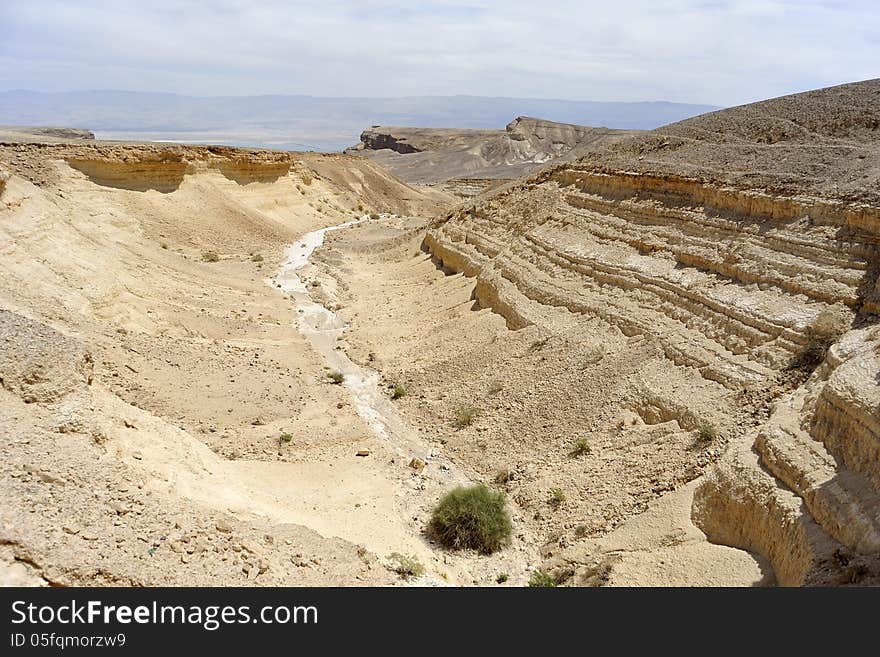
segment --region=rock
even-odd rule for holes
[[[216,521],[215,526],[216,530],[223,533],[228,533],[232,532],[233,528],[227,521],[222,518]]]
[[[371,454],[370,450],[362,449],[356,452],[356,456],[361,457],[365,457],[370,455]]]
[[[422,460],[414,457],[409,463],[409,467],[417,472],[421,472],[426,467],[426,463]]]

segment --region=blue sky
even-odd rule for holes
[[[880,4],[875,0],[709,0],[521,1],[486,2],[454,0],[440,2],[228,0],[189,2],[182,0],[0,0],[0,90],[27,89],[50,91],[121,89],[205,95],[302,94],[333,96],[482,95],[595,100],[663,100],[731,105],[818,87],[880,76]]]

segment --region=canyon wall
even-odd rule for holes
[[[684,372],[691,385],[710,380],[726,389],[711,400],[732,422],[724,426],[724,454],[702,478],[694,493],[692,519],[711,541],[757,552],[769,561],[780,584],[863,582],[877,576],[880,550],[880,348],[878,276],[880,269],[880,205],[857,187],[826,194],[824,181],[805,179],[799,183],[749,185],[735,174],[694,175],[678,164],[686,152],[629,167],[615,166],[614,147],[604,154],[551,168],[437,220],[423,242],[441,266],[474,278],[476,302],[502,315],[513,330],[534,326],[551,333],[580,323],[586,332],[596,317],[628,337],[640,337],[660,346],[669,374]],[[684,406],[673,390],[640,390],[643,420],[675,421],[685,430],[704,424],[697,393]],[[867,140],[856,147],[869,155],[854,160],[876,159],[876,143]],[[717,149],[716,161],[735,156],[738,144]],[[704,152],[705,142],[681,142],[683,151]],[[785,145],[802,158],[814,153],[793,143]],[[638,151],[636,141],[620,143],[620,152]],[[650,135],[643,142],[653,147],[666,137]],[[761,173],[765,180],[776,174],[772,169]],[[703,171],[715,165],[704,159]]]

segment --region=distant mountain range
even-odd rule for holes
[[[301,96],[253,96],[193,97],[172,94],[118,91],[95,91],[52,93],[15,90],[0,92],[0,124],[49,125],[68,126],[92,130],[99,139],[152,140],[216,143],[293,150],[338,151],[357,143],[363,129],[376,125],[501,129],[515,116],[532,116],[564,123],[623,129],[650,129],[717,109],[713,106],[664,102],[609,102],[465,96],[433,96],[390,98],[340,98]]]

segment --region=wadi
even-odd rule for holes
[[[2,583],[41,586],[123,585],[224,586],[842,586],[880,583],[880,82],[869,80],[719,110],[650,130],[616,130],[513,116],[506,129],[365,126],[360,143],[339,154],[95,139],[87,128],[0,127],[0,576]]]

